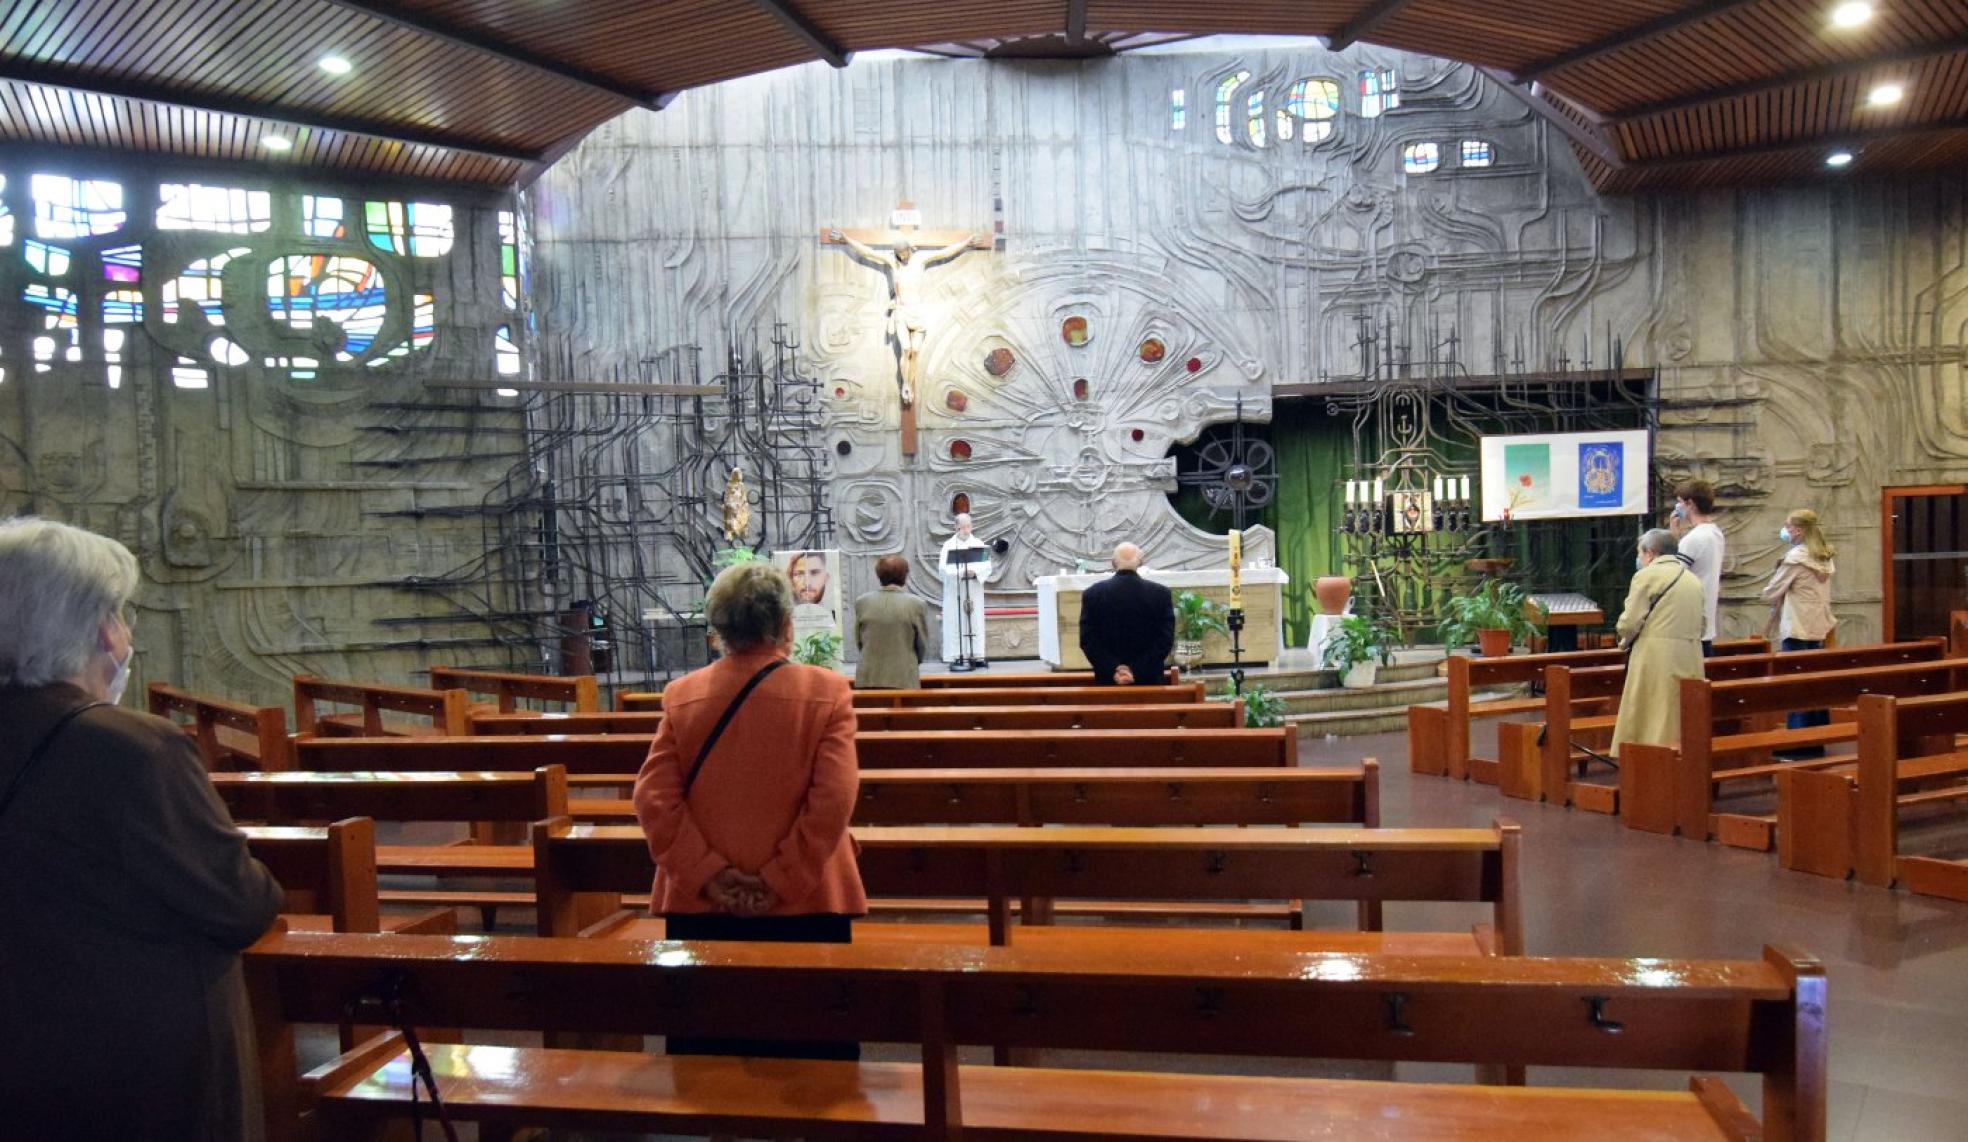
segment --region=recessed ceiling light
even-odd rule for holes
[[[268,150],[276,152],[289,152],[293,146],[292,141],[284,136],[272,135],[262,137],[262,146]]]
[[[1847,29],[1861,26],[1869,22],[1874,14],[1873,5],[1862,0],[1853,0],[1836,6],[1831,13],[1831,22],[1834,27]]]
[[[1883,83],[1873,88],[1868,95],[1867,100],[1868,104],[1874,106],[1886,106],[1899,103],[1905,95],[1904,87],[1896,83]]]
[[[346,58],[336,55],[325,55],[317,61],[318,68],[329,74],[337,76],[347,75],[353,70],[353,66]]]
[[[1841,168],[1853,163],[1854,157],[1852,153],[1844,151],[1831,153],[1826,159],[1826,165],[1833,168]]]

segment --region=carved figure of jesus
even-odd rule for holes
[[[946,247],[918,254],[905,235],[894,244],[892,258],[838,229],[828,231],[828,241],[846,245],[860,260],[884,270],[890,282],[891,297],[888,313],[888,332],[896,339],[899,357],[901,405],[909,409],[914,403],[921,349],[926,341],[927,319],[922,299],[927,268],[957,256],[982,239],[975,232]]]

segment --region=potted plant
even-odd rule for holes
[[[1440,627],[1441,638],[1446,646],[1457,647],[1476,641],[1484,657],[1500,657],[1508,654],[1512,646],[1527,639],[1544,626],[1543,610],[1532,605],[1520,587],[1495,579],[1488,579],[1478,590],[1450,597],[1444,605]]]
[[[1261,728],[1274,727],[1284,724],[1285,703],[1282,697],[1268,686],[1254,685],[1244,689],[1242,696],[1245,712],[1245,726],[1249,728]]]
[[[1325,665],[1342,673],[1342,686],[1353,689],[1370,688],[1376,682],[1378,668],[1393,663],[1394,632],[1386,622],[1368,613],[1343,616],[1322,647]]]
[[[1227,634],[1227,606],[1214,602],[1194,591],[1178,591],[1173,593],[1175,639],[1174,660],[1183,668],[1190,669],[1201,663],[1203,657],[1202,642],[1210,633]]]
[[[839,664],[844,642],[843,635],[832,631],[814,631],[796,642],[789,655],[792,661],[812,666],[833,667]]]

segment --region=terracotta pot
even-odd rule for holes
[[[1477,631],[1478,645],[1480,654],[1485,657],[1503,657],[1509,655],[1512,640],[1508,629],[1496,629],[1481,629]]]
[[[1351,578],[1343,576],[1322,576],[1315,581],[1314,590],[1320,613],[1326,615],[1341,615],[1345,613],[1345,609],[1351,593]]]

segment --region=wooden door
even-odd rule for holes
[[[1886,641],[1950,635],[1950,612],[1968,608],[1968,485],[1933,485],[1882,489],[1883,627]]]

